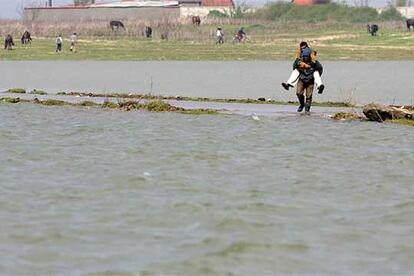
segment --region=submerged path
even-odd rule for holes
[[[2,61],[0,68],[0,90],[4,91],[14,87],[21,87],[28,90],[35,89],[45,90],[50,93],[78,91],[85,92],[92,92],[135,93],[139,94],[150,93],[158,95],[174,95],[216,98],[247,98],[256,99],[260,97],[282,101],[296,100],[294,91],[285,91],[279,84],[288,78],[291,68],[291,61],[272,62],[238,61],[222,62],[204,62],[182,61],[155,62],[69,61]],[[414,100],[414,79],[411,74],[414,70],[414,63],[410,62],[348,62],[323,62],[325,68],[323,76],[326,86],[325,94],[319,95],[315,93],[314,99],[319,102],[331,101],[342,102],[349,100],[362,104],[373,102],[388,104],[411,104]]]

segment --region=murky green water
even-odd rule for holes
[[[0,110],[0,273],[7,275],[37,274],[138,273],[186,275],[230,274],[239,275],[312,274],[411,274],[414,270],[414,169],[414,128],[375,123],[337,122],[318,116],[260,116],[259,120],[240,115],[213,115],[193,116],[170,113],[124,112],[91,108],[57,107],[2,103]]]

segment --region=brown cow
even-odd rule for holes
[[[120,21],[116,20],[112,20],[111,22],[110,20],[110,27],[112,30],[113,31],[118,30],[120,28],[124,28],[125,30],[124,24]]]
[[[201,21],[200,16],[193,16],[191,17],[192,21],[192,24],[196,26],[200,26]]]

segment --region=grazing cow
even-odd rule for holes
[[[191,17],[192,21],[192,25],[199,26],[200,26],[201,22],[200,16],[193,16]]]
[[[152,36],[152,28],[150,26],[146,26],[142,34],[144,37],[144,34],[146,38],[151,38]]]
[[[408,30],[412,31],[410,30],[414,29],[414,19],[407,19],[406,22]]]
[[[120,21],[116,20],[112,20],[111,22],[110,20],[110,26],[113,31],[115,31],[115,28],[117,31],[120,27],[125,28],[123,23]]]
[[[8,34],[5,39],[4,45],[4,49],[11,50],[13,49],[12,46],[13,48],[14,44],[12,36],[9,34]]]
[[[377,33],[379,29],[378,25],[375,24],[371,25],[367,24],[367,32],[371,34],[372,36],[376,36]]]
[[[21,41],[22,45],[31,44],[32,39],[31,37],[31,33],[27,31],[25,31],[22,36]]]
[[[166,30],[165,32],[161,33],[161,39],[164,40],[168,40],[168,36],[169,34]]]

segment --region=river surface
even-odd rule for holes
[[[289,274],[408,275],[414,272],[414,128],[396,125],[361,122],[338,122],[320,115],[328,111],[315,108],[312,116],[296,115],[293,107],[261,106],[269,111],[251,116],[259,106],[247,108],[245,113],[194,116],[172,113],[127,112],[83,107],[48,107],[31,104],[0,104],[0,275],[80,275],[98,273],[134,275],[262,275]]]
[[[52,93],[63,91],[149,93],[153,94],[224,98],[249,98],[256,99],[261,97],[284,101],[296,99],[294,91],[286,92],[279,83],[286,81],[289,76],[292,66],[292,62],[275,61],[269,62],[258,61],[224,62],[196,62],[192,61],[172,62],[156,62],[68,61],[0,61],[0,90],[5,90],[16,87],[22,87],[28,89],[42,89]],[[379,62],[334,61],[336,62],[323,62],[324,68],[323,78],[326,85],[326,91],[321,95],[315,95],[316,101],[346,101],[351,100],[360,104],[375,102],[387,104],[393,103],[402,105],[413,104],[414,100],[414,79],[412,75],[414,71],[414,62],[389,61]]]

